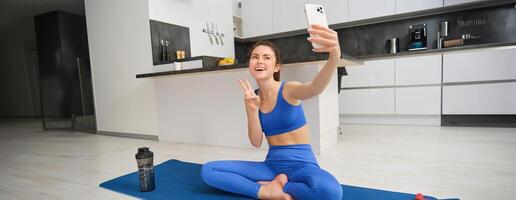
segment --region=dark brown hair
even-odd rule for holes
[[[251,47],[248,53],[248,57],[250,61],[251,57],[251,55],[254,49],[259,46],[266,46],[272,49],[275,55],[274,56],[276,57],[276,61],[275,65],[281,64],[280,58],[280,54],[278,48],[272,42],[268,41],[258,41]],[[274,80],[279,81],[280,81],[280,71],[276,72],[273,75]]]

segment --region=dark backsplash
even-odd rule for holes
[[[191,57],[190,41],[189,34],[189,28],[180,26],[157,21],[153,20],[150,20],[151,40],[153,61],[153,65],[164,64],[173,62],[177,56],[175,54],[176,50],[181,50],[185,51],[185,57],[187,58]],[[169,41],[169,46],[168,50],[170,55],[170,60],[163,61],[162,59],[161,40]]]
[[[341,48],[346,54],[357,57],[383,54],[387,53],[386,46],[386,42],[389,38],[398,37],[400,41],[400,51],[403,52],[407,51],[408,35],[408,27],[411,25],[427,23],[427,35],[428,49],[436,49],[437,45],[436,41],[439,28],[439,23],[443,21],[449,21],[449,35],[444,39],[458,39],[462,37],[462,34],[468,34],[481,38],[465,40],[463,45],[469,45],[504,42],[512,42],[516,41],[516,9],[513,3],[510,4],[472,9],[405,19],[351,27],[347,28],[336,29],[339,35]],[[269,40],[277,45],[283,60],[288,59],[295,59],[308,56],[327,56],[323,54],[317,55],[311,51],[311,44],[306,40],[308,34],[297,35],[284,37]],[[247,62],[247,54],[250,47],[254,42],[235,42],[235,56],[241,62]]]

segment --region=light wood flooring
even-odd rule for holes
[[[516,128],[474,128],[452,127],[367,125],[341,125],[345,133],[338,136],[338,142],[317,158],[321,166],[335,175],[342,184],[361,186],[413,193],[421,192],[441,198],[450,197],[458,197],[464,200],[516,199]],[[123,138],[68,131],[42,131],[40,121],[32,119],[0,119],[0,200],[37,199],[131,199],[130,197],[100,188],[99,183],[136,170],[134,155],[138,147],[147,146],[155,153],[155,162],[159,163],[171,159],[177,159],[190,162],[201,163],[213,160],[226,159],[263,160],[266,154],[265,149],[239,148],[225,147]]]

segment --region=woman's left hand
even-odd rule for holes
[[[315,42],[323,45],[325,47],[314,49],[312,50],[315,52],[326,52],[330,53],[330,56],[338,56],[339,59],[341,53],[338,36],[337,32],[327,27],[322,26],[317,24],[312,24],[308,30],[308,32],[312,35],[307,40],[311,42]]]

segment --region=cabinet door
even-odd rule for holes
[[[395,14],[395,4],[396,6],[395,0],[380,0],[382,1],[376,0],[349,0],[349,15],[350,21],[358,20],[377,17]]]
[[[321,5],[325,8],[326,12],[326,16],[329,24],[334,24],[343,23],[349,21],[349,0],[308,0],[308,3],[317,4]]]
[[[416,11],[434,8],[441,7],[443,6],[443,0],[396,0],[396,14]]]
[[[455,53],[448,53],[443,55],[443,83],[456,82],[482,81],[516,79],[516,68],[514,63],[516,63],[516,45],[509,48],[501,48]]]
[[[376,89],[359,89],[341,90],[339,97],[339,114],[394,114],[394,88],[378,88]]]
[[[425,87],[404,87],[395,89],[395,105],[396,114],[411,114],[415,115],[426,114],[434,114],[432,115],[440,114],[441,110],[441,86],[427,86]]]
[[[460,4],[474,2],[479,1],[483,1],[481,0],[444,0],[444,6],[447,6]]]
[[[273,7],[272,0],[242,0],[242,27],[243,37],[251,37],[265,35],[273,33]]]
[[[506,83],[479,84],[469,85],[443,86],[443,114],[509,114],[513,115],[516,114],[516,82],[510,82]]]
[[[341,87],[344,88],[365,87],[382,86],[394,86],[394,59],[383,59],[381,60],[365,61],[363,65],[361,66],[348,67],[346,68],[348,75],[342,77],[341,82]]]
[[[273,0],[273,16],[274,32],[277,33],[290,31],[294,30],[305,29],[307,28],[307,22],[306,17],[304,11],[304,6],[306,2],[305,0]]]
[[[419,56],[404,57],[400,58],[396,58],[395,65],[395,73],[396,85],[410,85],[433,84],[441,84],[441,64],[442,54],[437,55]]]

